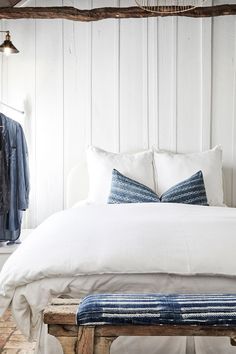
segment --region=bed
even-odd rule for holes
[[[0,274],[0,316],[11,303],[14,317],[21,331],[30,339],[37,339],[37,354],[62,354],[61,347],[55,338],[47,335],[47,328],[42,322],[42,312],[52,297],[65,296],[77,298],[93,293],[157,292],[164,293],[236,293],[236,264],[234,255],[236,247],[236,209],[222,206],[203,206],[172,203],[152,203],[100,204],[84,202],[73,208],[54,214],[37,227],[31,235],[6,262]],[[231,347],[227,339],[217,338],[152,338],[148,337],[135,339],[132,346],[126,346],[127,341],[132,341],[131,337],[125,338],[120,337],[112,348],[112,354],[148,353],[153,354],[188,354],[233,353],[235,349]]]

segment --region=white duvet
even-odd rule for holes
[[[22,331],[29,337],[39,339],[38,353],[47,354],[60,354],[60,348],[54,339],[45,337],[45,328],[42,324],[42,310],[51,297],[65,294],[77,297],[92,292],[149,292],[236,292],[236,263],[235,259],[236,239],[236,209],[231,208],[192,206],[177,204],[153,203],[155,204],[139,204],[83,206],[55,214],[40,225],[6,262],[0,274],[0,316],[12,301],[14,315]],[[172,353],[186,353],[186,339],[158,339],[158,346],[155,338],[142,338],[142,343],[146,341],[153,344],[149,353],[157,354]],[[200,341],[196,346],[196,353],[211,353],[212,344],[202,346]],[[113,350],[114,353],[126,353],[122,343],[118,341]],[[229,344],[224,342],[224,353],[231,353],[232,349]],[[221,353],[218,339],[214,339],[217,344],[214,353]],[[146,353],[141,347],[134,347],[133,352]],[[136,346],[141,343],[136,340]],[[127,353],[132,354],[130,349]]]

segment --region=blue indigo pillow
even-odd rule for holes
[[[111,191],[108,200],[108,204],[129,203],[141,203],[154,202],[177,203],[189,204],[202,205],[208,205],[204,182],[203,175],[201,171],[199,171],[195,174],[189,178],[177,184],[162,194],[160,199],[157,194],[148,187],[142,184],[123,175],[119,172],[113,168],[112,176]]]
[[[161,198],[161,202],[174,203],[192,204],[199,205],[208,205],[206,193],[203,176],[202,171],[199,171],[193,175],[189,178],[177,184],[162,194]]]
[[[112,177],[111,190],[108,200],[108,204],[129,203],[139,203],[156,202],[160,202],[160,200],[156,193],[154,192],[148,187],[142,184],[123,175],[119,172],[117,170],[113,169],[112,173]]]

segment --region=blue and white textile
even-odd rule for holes
[[[28,208],[29,202],[29,178],[28,155],[27,145],[23,130],[19,123],[5,116],[4,114],[0,113],[0,125],[2,128],[0,131],[2,146],[0,149],[0,160],[4,157],[4,164],[0,163],[1,167],[0,172],[0,204],[2,204],[2,200],[1,196],[3,195],[7,196],[4,210],[0,207],[1,210],[0,215],[0,241],[7,241],[14,242],[19,238],[21,230],[22,212]],[[3,183],[5,174],[7,177],[8,181]]]
[[[79,306],[77,314],[77,325],[123,325],[127,324],[144,325],[172,324],[176,325],[223,325],[227,326],[236,325],[236,295],[232,294],[192,294],[194,295],[170,294],[166,295],[160,294],[97,294],[86,296],[82,301]]]
[[[206,193],[203,176],[202,171],[199,171],[193,175],[189,178],[177,184],[162,194],[161,198],[161,202],[167,202],[188,204],[203,205],[208,205]]]
[[[108,200],[108,204],[129,203],[139,203],[156,202],[160,202],[160,200],[156,193],[146,186],[138,182],[123,175],[115,169],[113,169],[112,174],[112,180],[111,191]]]
[[[113,169],[112,176],[111,191],[108,200],[108,204],[131,203],[163,202],[168,203],[180,203],[187,204],[204,205],[208,205],[205,187],[204,182],[203,175],[201,171],[199,171],[189,178],[177,184],[162,194],[161,198],[153,191],[148,187],[138,182],[123,175],[115,169]]]

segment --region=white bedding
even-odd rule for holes
[[[77,297],[92,292],[150,292],[236,292],[236,264],[234,256],[236,245],[236,209],[231,208],[209,207],[154,203],[156,204],[141,204],[84,206],[57,213],[41,224],[7,261],[0,274],[0,315],[12,301],[14,315],[20,328],[28,337],[40,339],[38,354],[60,354],[60,349],[55,341],[46,337],[41,317],[43,308],[51,297],[65,294]],[[140,341],[143,343],[148,340],[151,354],[170,353],[184,354],[186,350],[186,338],[159,339],[141,338],[137,343],[132,353],[146,353],[147,349],[140,346]],[[219,341],[214,339],[213,343],[218,343],[212,352],[212,344],[206,345],[209,339],[205,339],[205,345],[201,347],[201,340],[196,345],[196,353],[203,354],[234,353],[227,340]],[[112,353],[124,353],[131,354],[131,350],[125,352],[121,339],[114,346]],[[224,343],[224,350],[222,351],[219,343]]]

